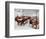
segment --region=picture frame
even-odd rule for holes
[[[5,2],[5,37],[7,37],[7,38],[12,38],[12,37],[32,37],[32,36],[44,36],[45,35],[45,3],[34,3],[34,2],[18,2],[18,1],[7,1]],[[39,21],[39,25],[38,26],[42,26],[42,27],[39,27],[39,29],[31,29],[29,30],[28,27],[26,28],[25,27],[22,27],[23,29],[16,27],[16,24],[13,22],[14,21],[14,19],[17,20],[14,18],[16,16],[16,13],[19,13],[19,12],[23,14],[24,13],[24,16],[28,17],[29,18],[28,16],[32,16],[32,14],[29,14],[29,13],[36,13],[36,12],[39,13],[39,15],[37,14],[38,17],[38,16],[40,21]],[[13,28],[14,25],[16,27],[15,29]],[[24,12],[22,13],[22,12]],[[11,14],[11,13],[13,13]],[[43,19],[41,20],[41,19]],[[23,25],[23,24],[21,26]],[[30,31],[30,30],[32,30]],[[27,13],[27,14],[26,14]],[[41,14],[40,13],[41,13]],[[29,14],[29,15],[28,14]],[[36,15],[36,14],[35,15]],[[27,16],[28,15],[28,16]],[[34,15],[33,15],[34,16]],[[31,18],[31,17],[30,18]],[[41,19],[40,18],[41,18]],[[13,20],[13,21],[12,20]],[[20,24],[21,24],[21,23]],[[37,23],[36,23],[37,24]],[[19,26],[19,25],[18,26]],[[24,25],[25,26],[25,25]],[[27,26],[27,25],[26,25]],[[29,26],[29,25],[28,25]],[[20,30],[19,29],[20,29]],[[30,33],[29,33],[30,32]],[[16,33],[16,34],[15,34]]]

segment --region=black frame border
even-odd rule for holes
[[[5,1],[5,37],[8,38],[19,37],[27,37],[38,36],[45,36],[45,3],[41,3],[31,2],[24,2],[12,1]],[[43,30],[44,30],[43,34],[32,35],[28,35],[16,36],[9,36],[9,17],[10,19],[9,14],[9,5],[10,3],[14,3],[23,4],[30,4],[39,5],[43,5],[44,13],[43,11],[44,15],[44,17],[43,15],[44,19],[43,22],[44,20],[44,26],[43,24],[44,28]]]

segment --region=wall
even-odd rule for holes
[[[30,2],[34,2],[45,3],[45,10],[46,8],[46,0],[0,0],[0,39],[16,39],[14,38],[5,38],[5,1],[21,1]],[[31,37],[27,37],[15,38],[18,39],[46,39],[46,35],[44,36],[37,36]],[[46,13],[45,12],[45,14],[46,14]],[[46,32],[46,31],[45,30],[45,32]]]

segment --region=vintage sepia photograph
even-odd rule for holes
[[[15,24],[14,22],[15,26],[14,28],[17,29],[31,29],[29,28],[35,29],[39,29],[39,10],[35,9],[20,9],[16,8],[14,9],[15,13],[14,11],[15,20]]]

